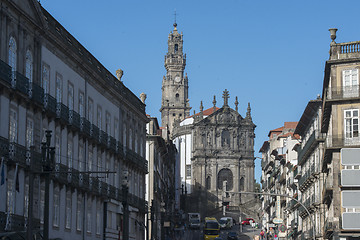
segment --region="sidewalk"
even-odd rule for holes
[[[246,235],[249,237],[251,238],[249,239],[253,239],[255,235],[259,236],[260,234],[261,229],[257,229],[249,227],[241,229],[244,230],[239,234]]]

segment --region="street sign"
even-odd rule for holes
[[[278,227],[278,228],[280,232],[286,232],[286,226],[283,224]]]
[[[274,224],[278,224],[283,223],[283,219],[279,218],[274,218],[273,221]]]

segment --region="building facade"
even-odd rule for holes
[[[227,192],[254,191],[254,134],[255,124],[252,122],[250,104],[248,107],[245,119],[237,112],[237,102],[235,111],[228,104],[229,93],[226,89],[223,94],[224,102],[222,108],[217,108],[215,98],[213,108],[204,111],[201,103],[200,112],[181,122],[179,121],[175,122],[174,129],[172,137],[180,155],[181,175],[181,184],[186,186],[189,200],[187,202],[192,204],[186,210],[200,212],[204,217],[209,210],[213,209],[223,204],[223,202],[228,202],[230,207],[236,207],[252,198],[251,196],[241,196],[238,194],[225,194],[224,185]]]
[[[148,209],[149,214],[147,219],[148,237],[147,239],[164,239],[165,235],[169,236],[173,230],[175,226],[178,211],[177,213],[175,206],[175,172],[177,152],[175,146],[168,137],[164,139],[162,131],[165,131],[165,128],[160,128],[156,117],[149,117],[149,121],[147,125],[146,154],[146,159],[148,159],[149,165],[148,175],[146,177],[146,200],[149,204]]]
[[[262,185],[262,192],[267,193],[280,194],[290,196],[297,198],[297,190],[293,175],[297,165],[297,153],[294,149],[294,146],[299,142],[298,135],[293,135],[298,122],[285,122],[283,127],[271,130],[268,135],[269,140],[264,142],[259,152],[262,152],[262,159],[261,163],[262,171],[262,177],[261,181]],[[295,203],[291,198],[287,198],[283,196],[274,196],[264,195],[262,198],[262,225],[268,229],[273,228],[276,233],[281,239],[285,239],[287,234],[286,232],[277,232],[278,226],[284,225],[290,230],[292,225],[297,225],[297,213],[290,206]]]
[[[318,99],[310,101],[306,107],[295,131],[301,138],[301,142],[298,147],[298,171],[301,175],[298,182],[298,200],[303,203],[308,210],[309,214],[302,206],[297,205],[298,216],[301,217],[301,224],[298,224],[297,232],[303,236],[300,237],[307,239],[313,239],[313,235],[318,239],[324,239],[323,233],[325,205],[322,203],[322,199],[324,175],[321,171],[321,164],[324,154],[324,143],[326,134],[320,132],[322,108],[321,104],[322,102],[320,96]]]
[[[322,162],[321,171],[324,175],[323,190],[323,196],[322,200],[325,205],[324,220],[324,235],[326,239],[360,239],[360,203],[358,200],[360,196],[359,168],[360,164],[359,156],[360,152],[359,121],[360,102],[359,81],[360,57],[359,42],[335,43],[337,29],[330,29],[332,41],[330,45],[330,53],[329,60],[326,61],[323,88],[323,96],[322,103],[323,111],[321,117],[321,132],[327,135],[324,146],[324,154]]]
[[[1,174],[0,199],[0,232],[22,232],[29,239],[43,231],[45,222],[49,222],[49,238],[70,239],[103,239],[118,238],[126,228],[130,239],[144,239],[144,217],[147,210],[145,198],[145,178],[148,168],[145,158],[146,124],[145,106],[120,80],[115,77],[93,56],[55,19],[36,0],[2,1],[0,15],[1,36],[0,41],[0,142]],[[50,146],[54,159],[42,156],[42,144],[46,139],[47,131],[51,131]],[[44,167],[50,172],[50,186],[46,189]],[[49,192],[49,214],[45,215],[47,203],[44,199]],[[128,211],[124,211],[123,204],[128,207]],[[123,183],[128,183],[127,188],[122,187]],[[121,181],[127,176],[127,181]]]

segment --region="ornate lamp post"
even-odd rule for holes
[[[49,191],[50,179],[50,175],[53,169],[54,163],[55,148],[54,147],[50,147],[51,135],[52,131],[48,130],[46,132],[46,142],[42,142],[42,146],[41,148],[42,152],[43,168],[43,172],[45,176],[45,190],[44,217],[44,225],[43,236],[45,240],[49,240]]]
[[[128,204],[127,197],[128,199],[129,183],[128,176],[129,174],[127,170],[124,170],[123,173],[122,190],[123,200],[122,198],[123,210],[123,240],[128,240],[129,238],[129,217]]]

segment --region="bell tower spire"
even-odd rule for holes
[[[166,71],[166,76],[163,77],[162,86],[162,104],[160,110],[161,114],[162,126],[165,127],[167,126],[171,134],[172,132],[173,124],[176,118],[182,120],[186,117],[188,117],[191,108],[188,102],[188,77],[184,72],[186,64],[186,54],[183,53],[183,34],[177,31],[176,14],[175,12],[175,21],[173,25],[175,27],[168,37],[168,51],[165,56],[165,60],[164,64]]]

